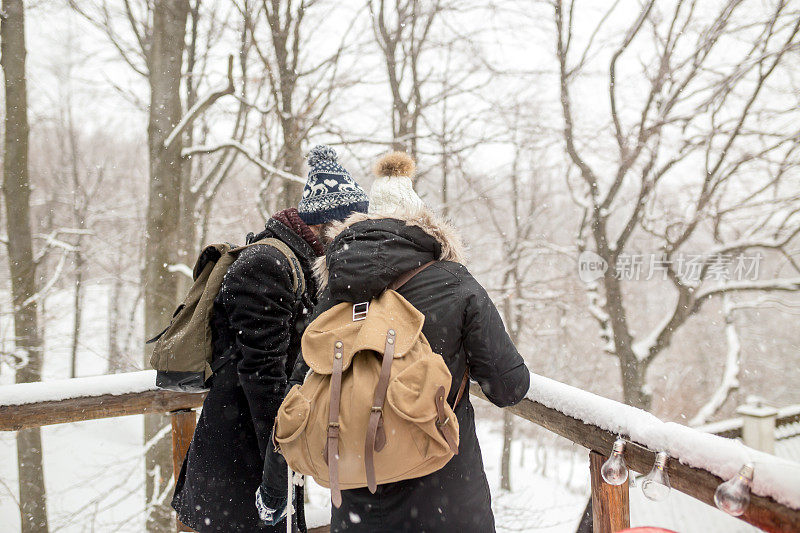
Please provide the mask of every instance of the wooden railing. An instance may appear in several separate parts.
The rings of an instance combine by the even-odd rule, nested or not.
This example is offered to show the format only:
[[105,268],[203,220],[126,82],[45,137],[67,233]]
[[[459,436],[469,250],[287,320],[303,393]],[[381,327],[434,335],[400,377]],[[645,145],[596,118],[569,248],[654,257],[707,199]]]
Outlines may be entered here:
[[[147,386],[129,387],[129,391],[119,391],[120,375],[90,379],[93,385],[89,391],[79,382],[82,378],[37,384],[12,385],[0,387],[0,430],[10,431],[53,424],[149,413],[170,413],[172,418],[173,457],[176,475],[187,450],[195,425],[194,409],[202,405],[204,394],[161,391]],[[594,531],[604,533],[622,530],[629,525],[628,483],[615,487],[603,483],[600,476],[600,467],[619,435],[528,398],[508,409],[513,413],[588,449],[593,507]],[[753,492],[751,502],[741,519],[766,531],[785,532],[800,532],[800,510],[783,505],[772,498]],[[724,480],[710,471],[681,463],[678,456],[667,463],[671,487],[712,506],[715,488]],[[628,466],[636,472],[647,473],[653,464],[656,453],[626,435],[621,435],[628,440],[624,454]],[[470,391],[474,396],[485,399],[479,387],[473,384]],[[139,382],[146,382],[149,376],[136,372]],[[109,381],[108,391],[103,389],[103,381]]]

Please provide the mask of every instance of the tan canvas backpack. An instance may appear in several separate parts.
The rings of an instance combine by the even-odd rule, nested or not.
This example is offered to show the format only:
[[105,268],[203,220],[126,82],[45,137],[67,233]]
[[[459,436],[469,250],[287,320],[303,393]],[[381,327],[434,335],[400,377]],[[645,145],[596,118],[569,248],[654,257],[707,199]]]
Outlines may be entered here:
[[[303,383],[292,388],[279,409],[275,422],[274,439],[292,470],[312,477],[322,486],[330,487],[333,505],[341,506],[341,489],[367,487],[374,493],[378,485],[423,476],[440,469],[458,452],[459,432],[457,419],[447,400],[452,378],[442,357],[433,352],[422,331],[425,316],[395,290],[430,263],[408,273],[370,303],[359,304],[341,303],[324,312],[309,325],[302,339],[302,354],[311,371]],[[465,374],[458,394],[457,405],[467,381]]]
[[288,246],[277,238],[267,238],[238,247],[234,247],[227,243],[207,245],[198,258],[193,271],[193,283],[184,300],[177,308],[169,325],[160,333],[146,343],[156,343],[150,361],[151,365],[156,371],[156,386],[163,389],[192,392],[207,391],[205,384],[209,377],[231,359],[232,354],[213,354],[211,324],[214,300],[219,292],[225,275],[242,250],[254,245],[271,245],[286,257],[292,268],[293,290],[297,298],[305,292],[305,281],[299,261]]

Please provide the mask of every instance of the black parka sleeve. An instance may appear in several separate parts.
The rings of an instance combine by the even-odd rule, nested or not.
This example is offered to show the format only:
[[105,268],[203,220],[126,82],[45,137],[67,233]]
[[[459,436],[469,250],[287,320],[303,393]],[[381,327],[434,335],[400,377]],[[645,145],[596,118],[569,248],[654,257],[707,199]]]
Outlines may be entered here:
[[[270,444],[266,453],[261,487],[262,495],[266,502],[276,503],[286,498],[287,488],[287,464],[280,452],[276,451],[274,446]],[[302,385],[310,369],[301,354],[297,358],[286,388],[286,395],[294,385]],[[329,291],[326,291],[320,298],[315,309],[314,318],[332,306]]]
[[279,251],[268,245],[257,245],[242,251],[227,273],[220,291],[221,301],[226,310],[241,358],[237,363],[239,379],[248,402],[262,458],[265,453],[269,442],[273,421],[283,397],[287,382],[286,363],[295,306],[295,297],[292,287],[292,275],[288,261]]
[[[287,464],[280,452],[279,453],[271,443],[266,452],[262,480],[261,489],[265,504],[269,507],[271,502],[276,504],[286,498],[287,490]],[[295,385],[302,385],[309,368],[302,357],[298,357],[295,364],[294,369],[287,386],[286,393]]]
[[462,282],[466,302],[464,313],[463,335],[462,339],[465,347],[470,377],[477,381],[487,398],[497,406],[504,407],[515,404],[523,399],[529,388],[530,374],[522,358],[506,332],[502,319],[486,291],[471,275],[467,274]]

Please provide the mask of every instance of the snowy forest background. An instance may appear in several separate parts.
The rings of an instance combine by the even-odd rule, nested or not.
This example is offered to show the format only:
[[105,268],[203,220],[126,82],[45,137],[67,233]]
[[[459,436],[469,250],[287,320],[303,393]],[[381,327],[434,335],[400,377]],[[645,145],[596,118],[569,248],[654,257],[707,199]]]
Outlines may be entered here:
[[[693,425],[728,417],[751,395],[777,407],[800,402],[797,316],[800,312],[800,2],[793,0],[572,0],[28,0],[3,0],[2,61],[6,86],[0,301],[0,384],[147,369],[143,339],[166,325],[202,242],[241,242],[274,211],[298,203],[306,151],[318,142],[335,146],[344,165],[363,186],[370,186],[372,161],[388,149],[408,150],[418,161],[417,189],[426,202],[456,223],[469,246],[469,267],[488,288],[531,371],[652,411],[663,419]],[[171,458],[164,417],[151,416],[28,430],[0,438],[0,512],[3,522],[19,525],[19,511],[42,519],[45,488],[51,531],[165,530],[170,522]],[[545,432],[481,406],[479,425],[496,501],[508,503],[497,520],[507,531],[555,528],[565,519],[551,509],[570,500],[579,514],[586,489],[581,452]],[[681,261],[694,256],[758,259],[758,271],[743,278],[715,278],[709,260],[690,270]],[[527,496],[540,499],[536,508],[518,494],[532,483],[524,470],[558,484],[557,503],[531,488]],[[586,283],[578,274],[579,258],[589,250],[610,267],[607,274]],[[657,276],[625,276],[632,256],[661,254]],[[17,487],[18,474],[29,489],[26,496]]]

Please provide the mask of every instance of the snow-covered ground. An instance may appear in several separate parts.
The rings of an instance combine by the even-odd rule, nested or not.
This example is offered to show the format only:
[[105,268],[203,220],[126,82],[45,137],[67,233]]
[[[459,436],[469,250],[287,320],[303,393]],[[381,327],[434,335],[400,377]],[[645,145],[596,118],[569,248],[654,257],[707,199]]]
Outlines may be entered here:
[[[43,439],[45,481],[48,494],[48,511],[51,531],[102,532],[143,530],[142,523],[144,466],[141,455],[143,427],[142,416],[127,417],[48,426],[42,429]],[[106,374],[108,366],[108,289],[105,285],[87,284],[83,312],[83,331],[80,339],[76,373],[79,377]],[[60,291],[48,297],[43,311],[46,318],[43,374],[45,380],[68,378],[72,335],[72,292]],[[3,531],[19,531],[19,522],[15,433],[0,431],[0,521]],[[13,374],[7,366],[0,365],[0,384],[13,383]],[[10,329],[9,317],[3,314],[0,318],[0,330],[5,340]]]
[[[143,530],[144,484],[144,465],[141,454],[143,427],[142,417],[134,416],[43,427],[44,470],[48,499],[48,509],[51,531],[78,532],[107,532],[120,531],[139,532]],[[13,433],[0,433],[0,515],[4,531],[19,531],[19,511],[16,503],[17,491],[16,444]]]

